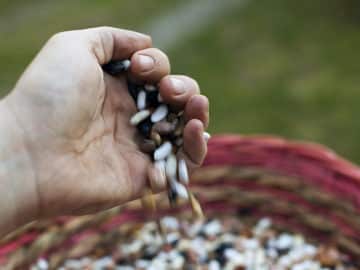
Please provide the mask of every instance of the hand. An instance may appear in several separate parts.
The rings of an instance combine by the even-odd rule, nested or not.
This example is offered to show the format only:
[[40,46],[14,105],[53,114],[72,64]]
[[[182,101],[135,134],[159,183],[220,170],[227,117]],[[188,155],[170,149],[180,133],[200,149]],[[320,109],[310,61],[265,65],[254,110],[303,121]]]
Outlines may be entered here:
[[[49,40],[24,73],[9,96],[2,101],[2,106],[14,120],[12,124],[22,134],[21,139],[28,162],[23,179],[16,179],[27,183],[27,199],[19,198],[27,207],[16,207],[20,209],[28,209],[30,204],[34,210],[29,219],[66,214],[84,214],[112,207],[136,198],[142,194],[148,178],[157,173],[147,155],[139,151],[136,141],[137,132],[135,128],[129,125],[129,119],[136,110],[134,102],[128,93],[124,75],[113,77],[103,72],[101,66],[111,60],[131,59],[130,75],[134,80],[158,83],[163,100],[173,106],[184,109],[187,122],[184,131],[184,154],[190,167],[195,168],[201,164],[206,154],[206,143],[202,134],[208,123],[208,99],[199,94],[199,88],[196,82],[189,77],[169,75],[170,65],[167,56],[159,50],[151,47],[151,40],[148,36],[133,32],[107,27],[58,33]],[[161,190],[165,184],[164,179],[160,179],[158,185]]]

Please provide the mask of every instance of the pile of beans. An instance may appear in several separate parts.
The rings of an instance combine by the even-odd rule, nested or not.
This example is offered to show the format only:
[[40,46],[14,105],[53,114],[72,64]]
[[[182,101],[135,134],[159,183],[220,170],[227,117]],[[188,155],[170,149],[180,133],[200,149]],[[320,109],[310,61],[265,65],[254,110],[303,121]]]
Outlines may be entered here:
[[[173,110],[169,105],[164,103],[156,85],[150,84],[138,85],[128,81],[128,85],[129,93],[133,98],[137,108],[137,112],[130,118],[130,124],[137,127],[138,131],[143,136],[139,146],[140,150],[150,155],[154,163],[155,167],[159,169],[167,179],[168,195],[171,206],[177,203],[177,199],[188,200],[190,203],[196,216],[202,216],[201,206],[188,188],[189,180],[188,168],[184,159],[178,159],[177,154],[182,147],[183,141],[182,134],[183,136],[184,122],[183,111]],[[123,61],[111,62],[103,67],[106,72],[115,75],[128,70],[131,63],[128,59]],[[208,140],[210,135],[204,131],[204,138]]]
[[[149,222],[125,237],[117,246],[109,256],[99,257],[90,255],[84,258],[67,260],[59,270],[75,270],[79,269],[98,270],[102,269],[111,270],[244,270],[331,270],[356,270],[348,261],[347,257],[342,254],[333,246],[317,246],[306,241],[301,235],[283,232],[273,229],[270,218],[262,218],[254,226],[246,226],[237,217],[225,216],[220,219],[210,219],[191,223],[171,216],[166,216],[160,220],[165,233],[166,240],[164,244],[162,236],[158,233],[156,222]],[[46,261],[42,258],[33,269],[46,270],[46,268],[40,268],[38,264],[47,265]]]

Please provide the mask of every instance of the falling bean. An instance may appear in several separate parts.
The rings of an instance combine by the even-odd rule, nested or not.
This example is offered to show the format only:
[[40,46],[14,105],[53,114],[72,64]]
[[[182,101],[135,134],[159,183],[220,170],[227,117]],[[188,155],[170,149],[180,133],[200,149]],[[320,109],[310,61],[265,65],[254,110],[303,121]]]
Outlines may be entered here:
[[181,182],[186,185],[188,185],[189,181],[188,169],[186,163],[184,159],[180,159],[178,162],[178,174],[180,182]]
[[166,175],[168,178],[169,179],[174,179],[176,177],[177,167],[177,163],[176,156],[174,154],[170,154],[167,159],[166,162],[166,168],[165,166]]

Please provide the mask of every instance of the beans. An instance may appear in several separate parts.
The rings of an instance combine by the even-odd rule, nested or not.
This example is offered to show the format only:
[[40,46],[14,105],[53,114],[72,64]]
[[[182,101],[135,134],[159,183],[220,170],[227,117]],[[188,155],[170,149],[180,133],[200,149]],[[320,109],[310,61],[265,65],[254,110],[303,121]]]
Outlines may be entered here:
[[145,90],[149,92],[154,91],[158,90],[157,89],[156,86],[149,84],[145,84],[144,86]]
[[160,102],[158,100],[158,91],[154,91],[150,92],[147,92],[146,95],[146,102],[149,107],[155,107],[159,106]]
[[[100,258],[96,253],[97,249],[83,258],[71,259],[66,260],[62,267],[73,270],[88,269],[151,270],[187,270],[191,269],[208,270],[242,270],[246,269],[259,270],[279,269],[304,270],[323,270],[327,269],[342,270],[351,270],[358,269],[346,254],[342,254],[337,247],[330,245],[316,245],[306,241],[301,235],[285,232],[272,226],[269,218],[261,218],[257,224],[243,222],[240,218],[233,215],[221,215],[221,219],[213,217],[210,219],[192,222],[185,221],[171,216],[166,216],[158,220],[164,231],[164,243],[160,235],[155,231],[157,226],[155,222],[149,222],[139,226],[135,226],[131,232],[127,232],[114,238],[115,243],[110,244],[116,247],[111,256],[104,255]],[[285,238],[294,239],[294,243],[285,254],[278,253],[276,248],[272,247],[276,242],[283,241],[285,234]],[[48,269],[49,265],[45,258],[40,258],[33,267],[37,270]],[[248,232],[260,227],[264,229],[258,234],[249,235]],[[182,192],[173,195],[175,200],[181,198]],[[264,240],[264,235],[272,235]],[[173,185],[182,185],[175,181]],[[226,226],[231,221],[232,227]],[[264,227],[261,223],[267,223]]]
[[147,119],[138,124],[137,128],[141,134],[145,137],[148,137],[151,131],[151,128],[152,124],[149,118],[147,118]]
[[184,187],[181,183],[177,182],[174,182],[174,189],[178,195],[180,197],[186,200],[188,200],[189,197],[188,192],[185,186]]
[[122,61],[113,61],[103,66],[104,71],[108,72],[111,75],[116,75],[119,73],[126,71],[130,68],[131,63],[130,60],[126,60]]
[[211,136],[208,132],[204,132],[203,135],[204,140],[207,142],[211,137]]
[[188,171],[185,160],[184,159],[180,159],[178,162],[178,173],[180,182],[181,182],[186,185],[190,184],[189,183],[189,180]]
[[166,162],[166,168],[165,166],[166,175],[169,179],[173,179],[176,178],[177,166],[177,162],[176,158],[174,154],[170,154],[167,159]]
[[151,140],[145,139],[143,139],[145,140],[141,142],[140,146],[140,150],[146,153],[151,153],[155,150],[156,146],[155,142]]
[[134,114],[130,120],[130,124],[135,126],[136,125],[137,125],[144,120],[149,116],[150,116],[150,111],[148,110],[138,111],[135,115]]
[[137,97],[137,106],[138,110],[144,110],[146,106],[146,95],[145,91],[140,91]]
[[166,117],[168,113],[168,109],[167,105],[162,104],[152,113],[151,117],[151,121],[154,123],[160,121]]
[[172,150],[172,146],[170,142],[165,142],[159,147],[155,150],[154,155],[154,160],[161,160],[166,158],[170,155]]
[[150,135],[150,139],[154,141],[158,147],[161,144],[162,140],[160,134],[152,130]]
[[180,137],[179,137],[175,139],[175,145],[179,147],[181,147],[183,144],[183,139]]
[[161,135],[167,135],[171,133],[175,130],[175,128],[174,124],[170,123],[166,121],[159,121],[153,125],[152,130],[156,132]]

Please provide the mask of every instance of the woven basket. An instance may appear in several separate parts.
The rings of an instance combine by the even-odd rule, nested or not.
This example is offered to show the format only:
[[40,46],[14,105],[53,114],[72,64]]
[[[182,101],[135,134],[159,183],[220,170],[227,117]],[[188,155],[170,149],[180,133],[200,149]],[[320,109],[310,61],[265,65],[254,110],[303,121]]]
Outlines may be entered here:
[[[333,152],[319,145],[289,142],[280,138],[264,137],[216,136],[209,141],[209,151],[204,166],[192,176],[192,189],[198,196],[206,213],[211,214],[229,213],[239,215],[244,219],[254,219],[264,216],[269,216],[278,228],[302,233],[312,240],[336,245],[343,251],[352,256],[353,261],[360,266],[360,169],[336,156]],[[132,230],[148,218],[140,202],[134,202],[120,208],[119,207],[94,215],[75,218],[65,217],[39,222],[29,225],[2,240],[0,244],[0,265],[5,269],[25,269],[38,258],[43,257],[48,259],[52,270],[67,258],[77,258],[90,253],[100,256],[110,254],[116,242],[120,242],[124,233]],[[188,213],[186,204],[170,211],[164,196],[158,196],[158,214],[163,215],[175,211],[184,215]]]

